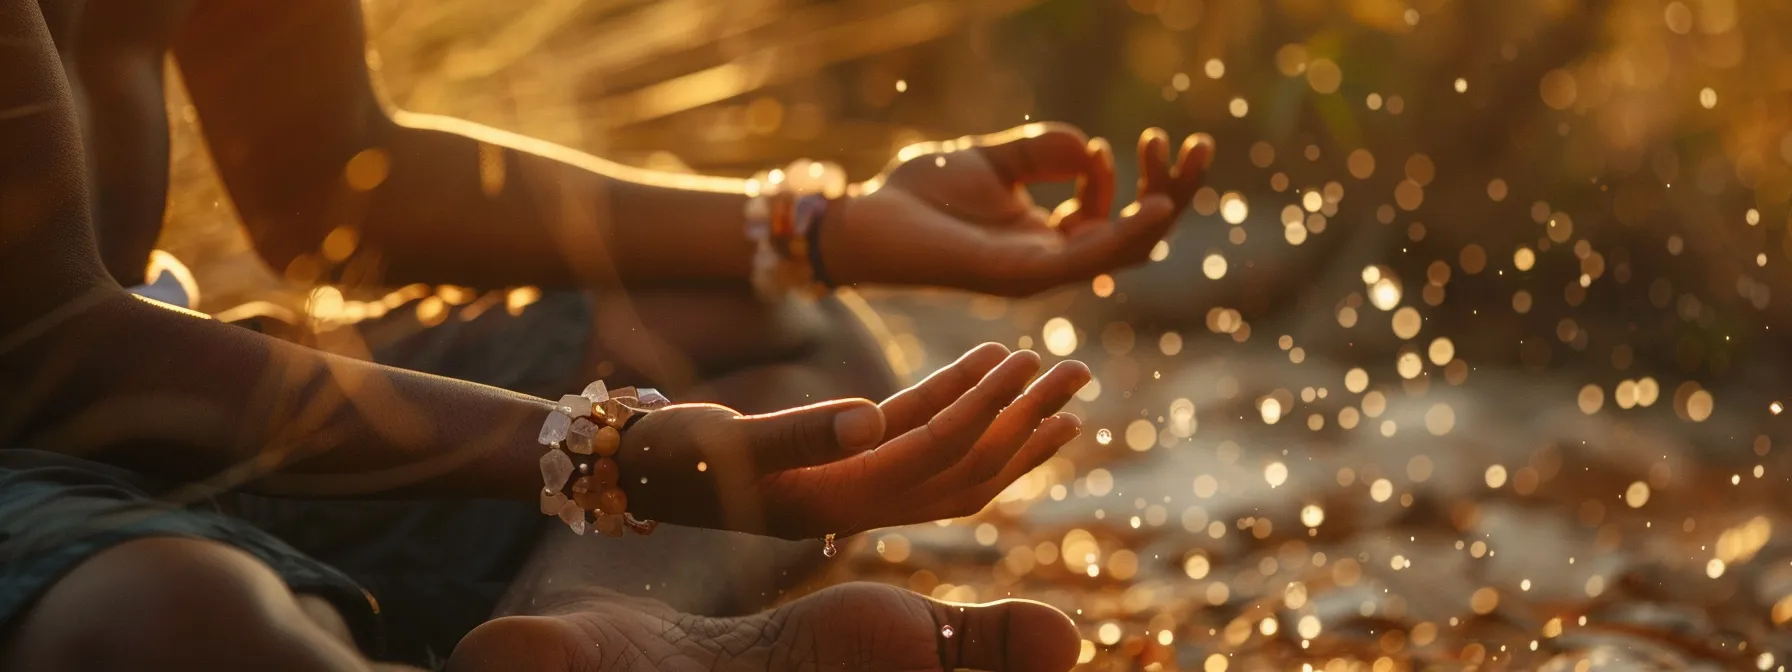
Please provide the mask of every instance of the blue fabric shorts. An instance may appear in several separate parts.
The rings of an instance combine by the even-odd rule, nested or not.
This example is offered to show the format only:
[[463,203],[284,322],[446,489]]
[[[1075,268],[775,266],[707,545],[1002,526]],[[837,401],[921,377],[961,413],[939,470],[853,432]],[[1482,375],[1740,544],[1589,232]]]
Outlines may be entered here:
[[321,596],[336,607],[364,650],[374,652],[384,648],[376,600],[345,573],[311,557],[245,521],[222,514],[209,502],[181,507],[161,501],[153,494],[164,489],[138,475],[109,465],[51,452],[25,449],[0,449],[0,632],[8,631],[53,584],[88,558],[123,542],[152,537],[179,537],[212,540],[243,550],[269,566],[293,591]]

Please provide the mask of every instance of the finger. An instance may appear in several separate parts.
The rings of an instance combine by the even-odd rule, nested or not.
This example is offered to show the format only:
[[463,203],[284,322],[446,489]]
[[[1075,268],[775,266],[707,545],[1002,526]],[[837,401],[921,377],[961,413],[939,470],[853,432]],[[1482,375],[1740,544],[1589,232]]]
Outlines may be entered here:
[[1170,190],[1169,142],[1167,134],[1161,128],[1151,128],[1141,133],[1138,146],[1138,159],[1140,167],[1140,179],[1139,198],[1143,198],[1145,194],[1168,194]]
[[949,498],[914,509],[903,511],[897,518],[879,523],[879,528],[912,524],[970,516],[981,510],[1012,483],[1046,462],[1066,444],[1081,434],[1082,422],[1076,415],[1068,413],[1058,413],[1040,423],[1021,448],[997,476]]
[[882,498],[905,492],[960,460],[1001,410],[1011,402],[1039,369],[1039,354],[1024,349],[1010,355],[969,390],[923,424],[897,437],[875,450],[826,467],[845,482],[863,484],[857,491],[861,496]]
[[1073,622],[1060,611],[1044,604],[1025,600],[1007,600],[981,605],[963,605],[934,600],[917,594],[912,598],[926,601],[929,613],[933,616],[940,655],[939,668],[949,670],[966,668],[997,671],[1060,672],[1069,670],[1076,664],[1082,640]]
[[802,467],[823,465],[870,450],[878,445],[884,434],[884,415],[877,405],[862,398],[829,401],[770,414],[735,418],[734,422],[740,423],[749,451],[760,474]]
[[1111,146],[1105,138],[1094,138],[1088,142],[1086,148],[1090,158],[1090,171],[1081,178],[1078,187],[1077,198],[1082,204],[1082,210],[1089,220],[1107,220],[1113,206],[1115,174],[1114,158]]
[[1104,138],[1096,138],[1089,141],[1087,148],[1090,159],[1090,170],[1078,180],[1077,196],[1061,204],[1052,214],[1048,224],[1068,236],[1079,235],[1097,224],[1108,220],[1111,212],[1115,186],[1115,169],[1111,145]]
[[1053,209],[1047,221],[1049,227],[1059,229],[1067,234],[1073,233],[1091,220],[1084,215],[1084,209],[1080,199],[1072,198],[1064,201]]
[[1085,147],[1087,140],[1083,133],[1073,127],[1057,124],[1032,124],[999,134],[983,138],[978,148],[1002,181],[1010,186],[1028,182],[1061,181],[1080,177],[1089,170],[1090,156]]
[[885,437],[898,436],[919,426],[966,392],[1009,355],[1009,350],[1001,344],[992,342],[980,345],[968,351],[953,363],[935,372],[917,384],[897,393],[881,404],[885,419]]
[[1050,270],[1057,283],[1082,280],[1123,267],[1145,262],[1153,245],[1162,238],[1174,222],[1177,212],[1169,198],[1161,194],[1147,194],[1142,200],[1128,206],[1119,221],[1103,226],[1096,226],[1065,242],[1063,249],[1050,257],[1042,257],[1038,263],[1053,263],[1057,267]]
[[1053,212],[1036,205],[1031,205],[1021,214],[1005,223],[1010,226],[1016,227],[1024,231],[1035,231],[1050,226]]
[[1000,413],[980,436],[970,454],[946,471],[929,479],[917,488],[904,495],[904,500],[923,507],[934,501],[948,498],[996,477],[1017,453],[1043,420],[1057,412],[1090,380],[1091,374],[1083,363],[1072,360],[1060,363],[1031,384],[1023,394]]
[[1213,139],[1205,133],[1195,133],[1184,139],[1172,180],[1171,196],[1178,209],[1187,206],[1201,186],[1208,168],[1212,162],[1216,148]]

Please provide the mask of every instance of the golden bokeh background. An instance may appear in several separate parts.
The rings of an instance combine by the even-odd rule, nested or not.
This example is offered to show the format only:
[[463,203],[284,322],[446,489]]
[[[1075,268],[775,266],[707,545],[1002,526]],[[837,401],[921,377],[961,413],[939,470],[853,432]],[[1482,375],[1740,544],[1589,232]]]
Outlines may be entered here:
[[[1043,599],[1077,618],[1088,669],[1241,670],[1547,669],[1779,669],[1792,650],[1792,546],[1786,543],[1786,433],[1780,416],[1792,287],[1792,4],[1753,0],[832,0],[541,0],[367,0],[370,63],[395,106],[457,116],[647,168],[742,175],[800,156],[840,160],[857,179],[872,176],[902,145],[1056,119],[1126,142],[1146,126],[1213,134],[1221,148],[1205,190],[1152,264],[1020,302],[927,291],[865,291],[890,331],[886,347],[922,371],[985,339],[1090,362],[1097,379],[1073,404],[1092,430],[974,518],[870,534],[840,575],[891,582],[948,600]],[[176,156],[166,249],[193,267],[211,313],[254,300],[303,311],[309,292],[251,254],[193,130],[195,118],[170,80]]]

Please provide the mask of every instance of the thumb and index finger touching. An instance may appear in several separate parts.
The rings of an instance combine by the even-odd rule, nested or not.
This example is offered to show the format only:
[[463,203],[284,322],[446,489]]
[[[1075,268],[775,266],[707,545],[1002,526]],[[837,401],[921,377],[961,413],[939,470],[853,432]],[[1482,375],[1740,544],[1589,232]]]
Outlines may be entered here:
[[1143,261],[1157,241],[1161,240],[1200,187],[1214,155],[1214,140],[1202,132],[1185,137],[1174,156],[1168,134],[1154,127],[1141,134],[1138,145],[1139,199],[1122,210],[1118,219],[1110,219],[1115,193],[1116,174],[1112,147],[1102,138],[1089,139],[1071,126],[1039,124],[984,138],[989,143],[978,147],[999,177],[1014,188],[1029,182],[1077,180],[1076,196],[1060,205],[1052,214],[1050,222],[1064,234],[1063,246],[1053,251],[1031,250],[1037,273],[1054,284],[1083,278]]
[[[1076,198],[1085,219],[1106,219],[1112,207],[1115,174],[1113,150],[1105,138],[1091,138],[1067,124],[1032,124],[981,138],[977,148],[999,178],[1011,187],[1028,183],[1076,180],[1078,184]],[[1198,190],[1214,152],[1214,139],[1202,132],[1185,137],[1175,157],[1171,156],[1169,135],[1160,128],[1150,128],[1141,134],[1138,144],[1140,195],[1164,194],[1179,208],[1187,204]]]

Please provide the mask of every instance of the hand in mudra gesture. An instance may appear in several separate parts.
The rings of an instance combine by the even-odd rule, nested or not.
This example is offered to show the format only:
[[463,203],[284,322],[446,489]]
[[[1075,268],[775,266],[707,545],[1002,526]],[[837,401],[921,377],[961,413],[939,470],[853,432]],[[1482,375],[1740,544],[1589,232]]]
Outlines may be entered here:
[[963,516],[977,512],[1009,484],[1043,462],[1080,432],[1080,419],[1059,411],[1091,377],[1082,362],[1063,361],[1035,380],[1042,365],[1039,355],[987,342],[921,382],[878,404],[862,399],[837,400],[765,415],[748,416],[712,403],[673,405],[646,415],[625,432],[617,456],[631,514],[668,523],[800,539]]
[[[832,280],[842,284],[863,282],[951,287],[1018,297],[1144,262],[1197,192],[1215,150],[1212,139],[1201,133],[1185,138],[1175,158],[1170,155],[1171,139],[1160,129],[1147,129],[1139,139],[1140,198],[1111,217],[1115,192],[1114,154],[1105,139],[1090,140],[1070,125],[1035,123],[995,134],[906,147],[883,175],[865,185],[877,188],[831,209],[821,239],[823,261]],[[1027,183],[1076,180],[1077,196],[1049,212],[1034,203],[1024,188]]]

